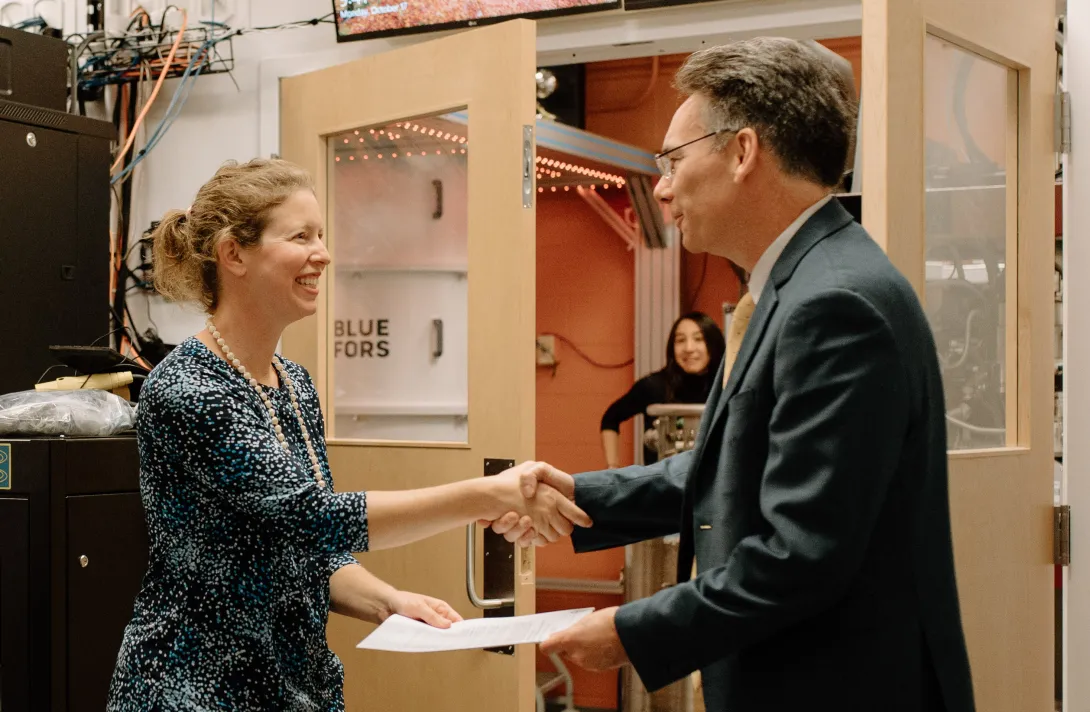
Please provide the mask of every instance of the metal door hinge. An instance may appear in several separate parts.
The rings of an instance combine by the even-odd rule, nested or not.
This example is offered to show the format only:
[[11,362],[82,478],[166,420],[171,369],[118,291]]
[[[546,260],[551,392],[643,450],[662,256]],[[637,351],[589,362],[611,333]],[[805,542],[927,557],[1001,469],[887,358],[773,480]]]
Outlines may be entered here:
[[1064,566],[1070,565],[1070,549],[1071,543],[1070,520],[1070,506],[1066,505],[1054,506],[1053,530],[1054,540],[1054,564]]
[[1071,132],[1072,128],[1071,117],[1070,92],[1060,92],[1055,95],[1054,124],[1054,136],[1055,152],[1063,154],[1069,154],[1071,150]]
[[535,157],[534,126],[530,125],[523,125],[523,134],[522,195],[522,207],[527,208],[532,208],[534,195],[534,180],[536,172]]

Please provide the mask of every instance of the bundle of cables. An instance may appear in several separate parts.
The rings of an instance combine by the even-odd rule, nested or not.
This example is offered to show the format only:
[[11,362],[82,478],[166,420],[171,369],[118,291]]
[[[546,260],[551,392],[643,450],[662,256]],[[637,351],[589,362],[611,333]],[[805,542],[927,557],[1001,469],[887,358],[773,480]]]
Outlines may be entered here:
[[[190,25],[187,12],[172,5],[166,8],[157,26],[143,8],[137,8],[125,33],[117,37],[95,32],[81,37],[73,52],[73,109],[78,105],[82,114],[84,98],[93,97],[107,86],[117,86],[113,112],[120,146],[111,169],[110,181],[116,202],[117,225],[111,240],[111,262],[110,307],[119,351],[149,368],[166,354],[166,347],[152,330],[142,336],[135,331],[126,295],[134,289],[147,289],[149,280],[129,267],[128,258],[138,244],[129,247],[130,219],[133,187],[132,178],[136,169],[161,142],[179,116],[198,77],[213,73],[232,73],[233,61],[232,39],[243,34],[269,32],[332,22],[332,12],[324,17],[265,27],[234,29],[213,19]],[[159,122],[147,131],[142,147],[136,145],[151,108],[168,78],[178,79],[169,103]],[[156,81],[142,107],[137,111],[141,90],[154,76]],[[173,10],[181,16],[178,27],[167,27],[168,15]],[[220,53],[226,42],[227,53]]]

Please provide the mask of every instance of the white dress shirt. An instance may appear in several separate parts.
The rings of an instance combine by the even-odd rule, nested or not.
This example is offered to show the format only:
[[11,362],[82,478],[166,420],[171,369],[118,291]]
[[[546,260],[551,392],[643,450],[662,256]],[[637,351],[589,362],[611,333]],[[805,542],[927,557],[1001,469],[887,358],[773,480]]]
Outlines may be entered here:
[[748,284],[749,290],[756,304],[759,300],[776,262],[794,236],[803,225],[827,203],[832,199],[833,195],[828,195],[808,208],[773,241],[759,259],[751,272]]

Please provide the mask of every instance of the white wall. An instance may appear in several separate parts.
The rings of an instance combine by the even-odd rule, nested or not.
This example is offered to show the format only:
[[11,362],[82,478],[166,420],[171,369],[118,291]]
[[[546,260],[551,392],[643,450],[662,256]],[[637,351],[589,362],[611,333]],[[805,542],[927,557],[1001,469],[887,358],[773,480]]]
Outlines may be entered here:
[[[187,207],[198,189],[226,159],[243,161],[262,155],[261,136],[262,65],[276,59],[296,57],[276,64],[305,72],[309,62],[337,63],[389,48],[389,44],[381,40],[337,45],[333,25],[325,24],[270,33],[245,34],[234,39],[234,81],[226,74],[199,77],[180,116],[150,156],[138,167],[132,221],[135,239],[168,209]],[[142,333],[148,324],[148,309],[165,343],[176,343],[203,328],[203,316],[192,308],[183,308],[153,296],[147,305],[145,295],[133,293],[130,304],[137,329]],[[328,0],[241,0],[237,18],[231,23],[236,26],[259,27],[323,16],[332,10]],[[177,82],[168,80],[146,119],[150,126],[156,125],[164,113]]]
[[[235,84],[228,75],[200,76],[174,126],[133,177],[137,188],[132,221],[135,238],[167,209],[187,207],[196,191],[226,159],[246,160],[278,150],[277,78],[312,70],[432,38],[428,34],[337,45],[333,26],[327,24],[272,33],[243,35],[234,39]],[[705,46],[763,33],[815,39],[859,35],[861,28],[860,0],[728,0],[721,3],[700,4],[639,13],[605,13],[551,19],[538,23],[539,60],[542,65],[592,61],[694,50]],[[331,0],[229,0],[235,4],[232,27],[259,27],[323,16],[332,10]],[[203,317],[196,312],[133,293],[130,307],[141,333],[152,318],[165,342],[174,344],[202,328]],[[151,127],[159,122],[176,82],[169,81],[146,119]],[[164,0],[148,0],[149,8]]]

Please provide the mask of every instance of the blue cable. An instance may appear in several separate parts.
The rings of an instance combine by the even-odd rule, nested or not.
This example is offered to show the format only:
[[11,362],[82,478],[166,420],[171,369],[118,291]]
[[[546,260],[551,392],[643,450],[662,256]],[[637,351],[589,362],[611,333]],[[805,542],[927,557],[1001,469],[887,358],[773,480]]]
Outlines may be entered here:
[[40,16],[29,18],[12,25],[12,29],[20,30],[32,27],[47,27],[47,22]]
[[205,67],[210,57],[209,50],[225,38],[207,40],[198,52],[190,62],[182,76],[181,80],[163,117],[145,146],[132,161],[111,179],[111,185],[124,180],[147,155],[154,149],[173,123],[181,113],[181,109],[188,97],[193,85]]

